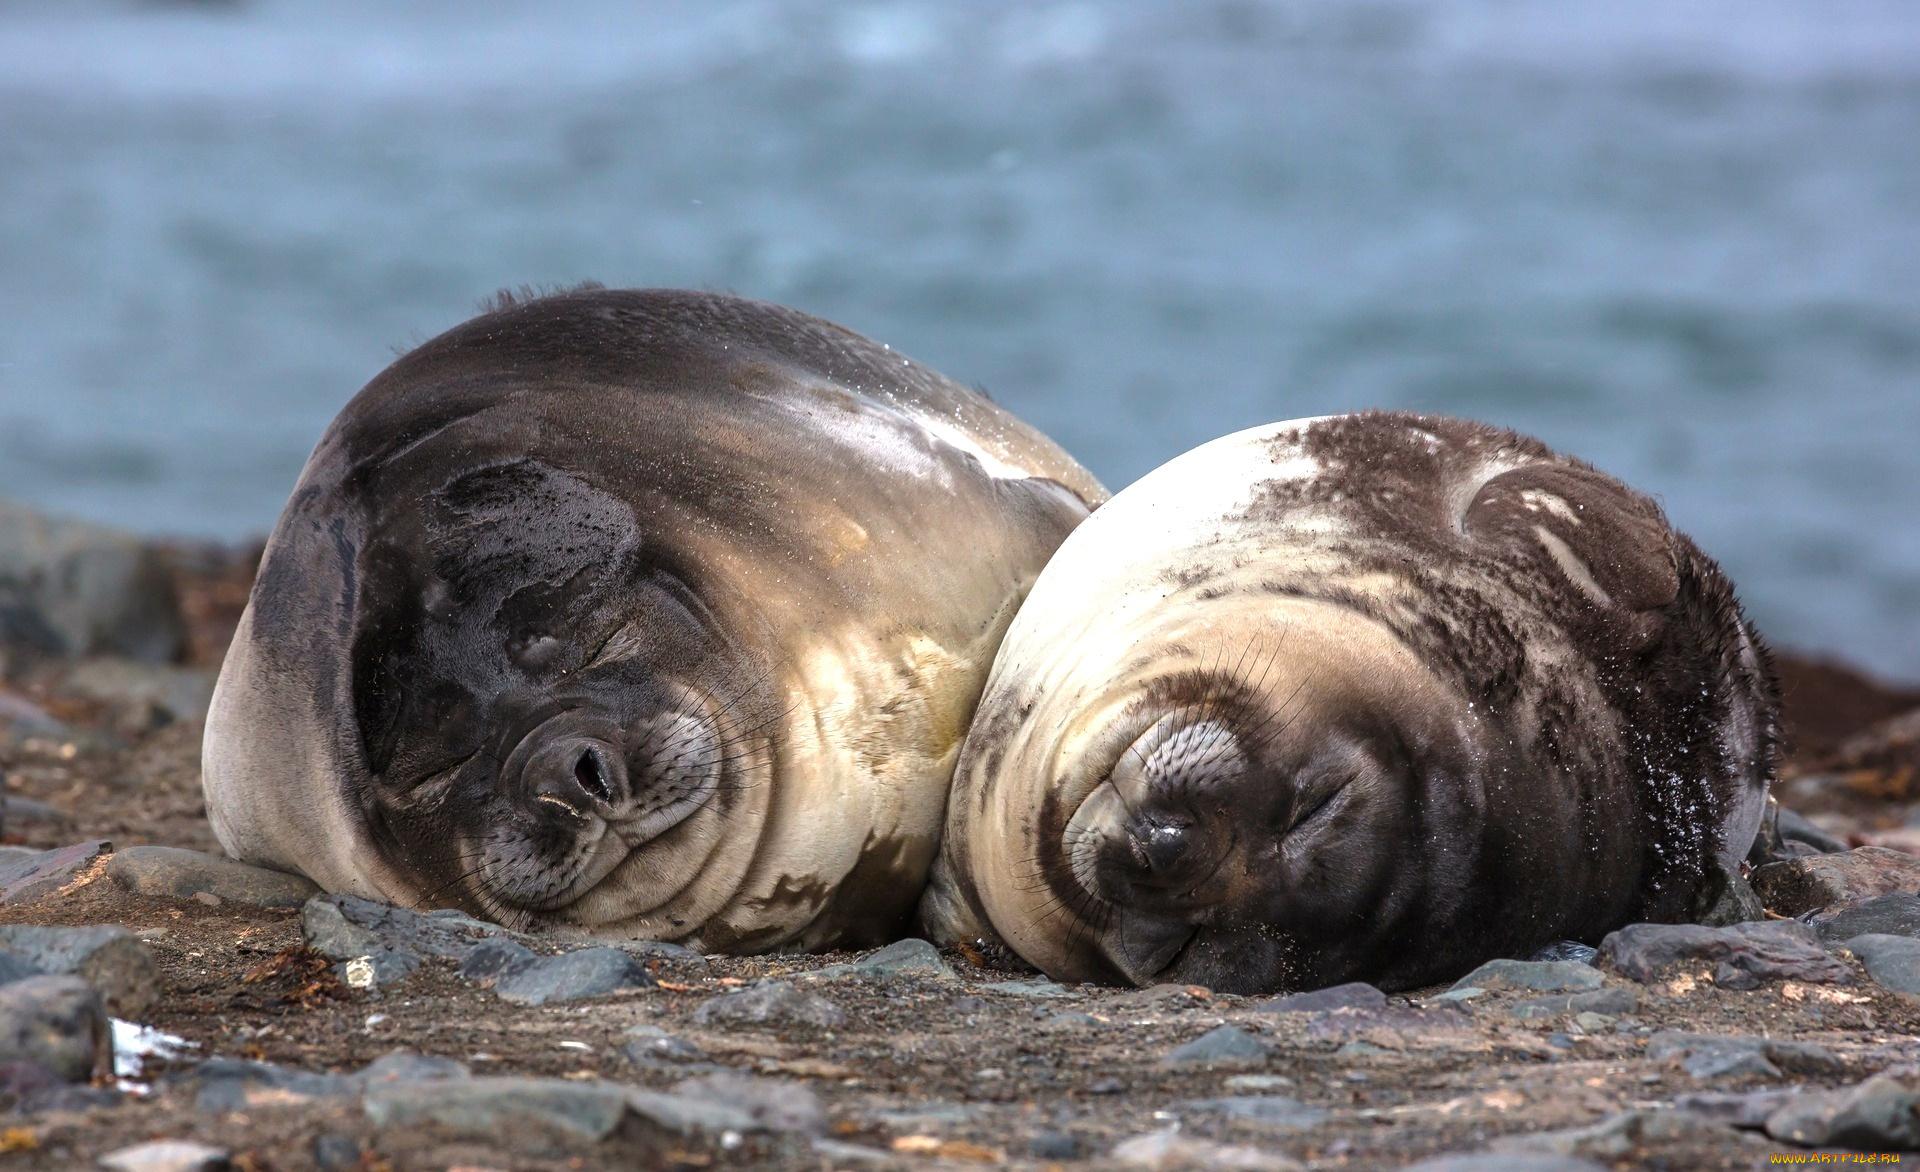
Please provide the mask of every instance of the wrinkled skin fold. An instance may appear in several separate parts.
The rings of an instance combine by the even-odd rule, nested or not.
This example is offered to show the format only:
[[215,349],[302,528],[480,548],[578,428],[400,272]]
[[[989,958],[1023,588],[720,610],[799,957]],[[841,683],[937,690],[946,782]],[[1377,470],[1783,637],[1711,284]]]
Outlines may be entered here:
[[403,356],[351,401],[318,444],[275,531],[220,681],[206,731],[204,779],[211,821],[230,855],[306,874],[327,888],[419,907],[458,907],[517,927],[690,942],[709,950],[812,948],[882,941],[901,929],[932,857],[952,764],[1001,634],[1048,555],[1105,492],[1051,442],[986,399],[866,339],[791,310],[716,294],[588,289],[500,306]]
[[1774,767],[1778,703],[1766,654],[1722,574],[1645,496],[1524,436],[1463,420],[1373,412],[1260,427],[1196,448],[1122,491],[1061,546],[1008,632],[960,758],[940,857],[919,915],[933,940],[997,939],[1055,978],[1141,985],[1174,980],[1239,992],[1310,988],[1363,979],[1394,990],[1456,977],[1491,956],[1524,956],[1555,939],[1596,940],[1627,921],[1684,919],[1753,841]]

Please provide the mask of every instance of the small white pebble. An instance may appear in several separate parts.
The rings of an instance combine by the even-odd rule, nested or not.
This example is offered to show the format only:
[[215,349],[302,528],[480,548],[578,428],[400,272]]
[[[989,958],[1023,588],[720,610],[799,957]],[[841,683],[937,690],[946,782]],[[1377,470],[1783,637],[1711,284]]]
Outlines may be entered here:
[[584,1052],[592,1052],[592,1047],[588,1044],[583,1042],[572,1040],[563,1040],[558,1043],[559,1048]]
[[377,1013],[367,1016],[364,1022],[364,1028],[370,1030],[379,1025],[389,1020],[389,1015],[382,1013]]

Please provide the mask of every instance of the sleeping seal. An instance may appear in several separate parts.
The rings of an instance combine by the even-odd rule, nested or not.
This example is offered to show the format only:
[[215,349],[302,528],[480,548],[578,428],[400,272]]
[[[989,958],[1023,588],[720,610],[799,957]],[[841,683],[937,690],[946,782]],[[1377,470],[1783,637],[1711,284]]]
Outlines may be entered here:
[[305,873],[327,889],[417,906],[455,906],[519,927],[616,937],[682,939],[712,952],[879,942],[905,925],[933,854],[953,763],[1002,632],[1051,551],[1105,494],[1095,480],[1046,438],[988,400],[877,344],[799,312],[721,295],[592,289],[502,305],[403,356],[355,396],[319,441],[269,542],[251,599],[221,673],[204,740],[204,787],[215,833],[233,857]]
[[1005,637],[957,769],[941,856],[920,913],[931,939],[997,938],[1055,978],[1143,984],[1177,980],[1240,993],[1368,980],[1391,990],[1451,978],[1492,956],[1520,956],[1559,938],[1591,941],[1628,921],[1684,919],[1753,841],[1774,764],[1777,705],[1768,657],[1719,569],[1642,494],[1512,431],[1446,418],[1366,413],[1258,427],[1191,450],[1118,494],[1058,549]]

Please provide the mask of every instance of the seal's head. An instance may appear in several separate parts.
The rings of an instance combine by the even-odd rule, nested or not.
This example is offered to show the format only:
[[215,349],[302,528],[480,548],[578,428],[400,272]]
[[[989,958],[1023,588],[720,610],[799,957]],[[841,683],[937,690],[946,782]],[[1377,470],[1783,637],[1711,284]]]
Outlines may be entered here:
[[1041,696],[1013,750],[1028,776],[1051,778],[1037,807],[974,834],[975,851],[993,842],[1014,849],[994,864],[1024,871],[1027,882],[982,884],[979,895],[994,925],[1021,954],[1056,976],[1143,985],[1174,980],[1239,992],[1330,983],[1359,967],[1448,883],[1414,884],[1410,872],[1435,861],[1425,845],[1441,835],[1477,839],[1479,816],[1453,784],[1476,745],[1474,722],[1457,720],[1442,685],[1388,634],[1355,613],[1321,603],[1298,601],[1265,607],[1252,625],[1222,612],[1149,638],[1154,655],[1100,669],[1083,662],[1076,677],[1099,683],[1090,690]]
[[1004,640],[955,775],[941,859],[920,914],[934,940],[994,935],[1054,977],[1142,984],[1178,979],[1238,993],[1362,980],[1397,989],[1456,976],[1491,956],[1523,956],[1553,939],[1593,939],[1628,921],[1680,919],[1751,843],[1770,767],[1773,702],[1763,659],[1723,577],[1645,497],[1514,432],[1445,418],[1368,413],[1271,425],[1220,439],[1160,467],[1106,503],[1056,551]]
[[356,796],[371,842],[417,902],[459,903],[512,925],[553,918],[594,927],[608,908],[627,918],[637,910],[627,894],[641,883],[655,900],[682,889],[712,854],[722,824],[750,815],[765,771],[773,702],[740,637],[752,625],[715,616],[725,589],[698,581],[662,540],[641,533],[632,508],[573,475],[528,457],[463,470],[420,493],[383,486],[352,644],[352,701],[361,765]]

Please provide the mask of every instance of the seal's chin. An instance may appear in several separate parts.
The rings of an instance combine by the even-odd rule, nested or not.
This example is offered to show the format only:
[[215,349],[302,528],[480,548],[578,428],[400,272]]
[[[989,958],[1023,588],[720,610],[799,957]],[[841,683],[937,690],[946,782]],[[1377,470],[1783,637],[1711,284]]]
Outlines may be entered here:
[[536,914],[558,910],[577,900],[624,859],[629,849],[606,833],[607,825],[595,819],[592,825],[575,828],[496,826],[479,842],[463,845],[462,856],[478,860],[471,872],[471,887],[478,903],[488,916],[521,928]]
[[1146,983],[1177,983],[1203,986],[1216,992],[1243,995],[1266,993],[1301,985],[1296,944],[1285,935],[1263,924],[1197,928],[1170,962]]

